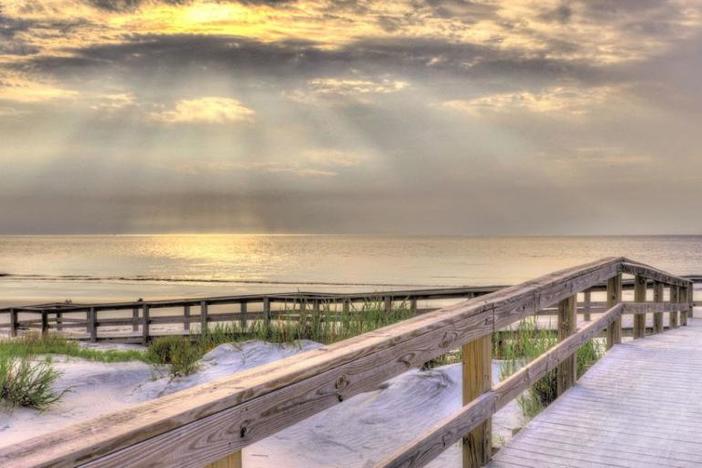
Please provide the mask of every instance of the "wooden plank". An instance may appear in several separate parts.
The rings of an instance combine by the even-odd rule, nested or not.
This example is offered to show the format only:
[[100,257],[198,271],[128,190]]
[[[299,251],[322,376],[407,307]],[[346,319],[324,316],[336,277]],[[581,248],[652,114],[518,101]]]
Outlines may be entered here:
[[97,312],[95,308],[91,308],[88,312],[88,320],[90,340],[92,342],[97,342]]
[[[538,415],[510,442],[496,454],[493,466],[500,466],[503,459],[513,462],[515,456],[524,456],[542,467],[563,464],[569,466],[615,466],[638,467],[661,466],[699,466],[702,462],[702,445],[698,437],[702,427],[702,360],[690,358],[690,351],[698,349],[702,336],[702,325],[690,320],[687,329],[656,335],[615,347],[583,376],[577,386]],[[686,399],[669,398],[671,394],[686,394]]]
[[242,468],[242,451],[238,451],[232,454],[231,454],[216,462],[206,465],[206,468]]
[[[664,285],[659,281],[654,281],[653,303],[663,303],[664,299],[663,298]],[[653,328],[655,334],[663,332],[663,312],[654,312],[653,317]]]
[[240,326],[242,330],[246,330],[248,326],[247,321],[247,303],[243,301],[240,305]]
[[200,325],[201,323],[200,332],[202,334],[206,334],[208,331],[208,301],[200,301]]
[[10,336],[12,337],[16,337],[17,335],[19,325],[18,316],[18,312],[16,309],[12,308],[10,310]]
[[143,303],[142,308],[142,340],[144,344],[148,343],[150,339],[150,304],[146,303]]
[[560,362],[576,352],[580,346],[598,334],[621,316],[623,305],[618,304],[604,314],[591,322],[576,333],[567,338],[499,384],[492,390],[481,395],[458,412],[436,423],[428,431],[407,444],[375,465],[379,467],[419,467],[428,463],[461,438],[466,433],[477,427],[483,420],[496,412],[536,382],[548,372],[554,369]]
[[41,313],[41,335],[43,336],[47,336],[48,334],[49,327],[48,320],[48,311],[44,309]]
[[191,305],[185,305],[183,309],[183,329],[187,331],[190,331],[190,314],[191,310],[190,309]]
[[[679,304],[679,286],[670,286],[670,300],[671,304]],[[676,328],[680,325],[678,319],[679,315],[677,309],[676,310],[669,312],[669,323],[671,328]]]
[[[608,280],[607,287],[607,304],[611,307],[621,302],[622,294],[622,276],[620,272],[614,277]],[[621,343],[621,317],[612,322],[607,332],[607,349],[611,348],[616,344]]]
[[621,272],[637,276],[639,275],[652,280],[660,281],[666,284],[678,286],[685,286],[690,283],[690,281],[682,278],[677,277],[671,274],[650,266],[628,260],[628,259],[621,263],[620,270]]
[[62,331],[63,329],[63,316],[62,312],[57,312],[55,313],[56,319],[56,327],[57,331]]
[[[646,278],[641,275],[635,275],[634,302],[642,303],[646,301],[646,296],[647,282]],[[646,314],[637,314],[634,318],[634,339],[639,339],[645,337]]]
[[[477,397],[491,389],[492,383],[492,335],[488,335],[468,343],[462,347],[462,361],[463,383],[462,389],[463,405],[468,404]],[[487,418],[477,427],[465,435],[463,439],[463,468],[481,467],[489,461],[492,448],[492,428],[491,419]]]
[[584,301],[583,306],[584,312],[584,320],[586,321],[590,321],[591,319],[591,312],[592,308],[591,293],[593,292],[589,289],[585,291],[584,292]]
[[132,310],[132,331],[137,332],[139,327],[139,307],[133,307]]
[[687,307],[689,304],[687,297],[687,286],[679,288],[679,301],[681,305],[685,306],[680,309],[680,326],[687,326],[688,322],[688,312]]
[[[575,333],[577,325],[576,310],[576,296],[572,296],[561,301],[558,308],[558,337],[559,341],[563,341],[574,333]],[[577,378],[576,375],[577,368],[576,363],[576,353],[564,359],[557,368],[557,395],[559,396],[575,384]]]

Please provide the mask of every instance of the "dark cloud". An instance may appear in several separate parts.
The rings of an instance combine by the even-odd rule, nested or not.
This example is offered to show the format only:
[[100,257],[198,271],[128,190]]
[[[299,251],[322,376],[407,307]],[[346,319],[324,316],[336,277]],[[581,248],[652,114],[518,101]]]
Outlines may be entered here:
[[573,11],[570,5],[564,3],[556,8],[540,15],[540,18],[547,21],[554,21],[563,24],[567,24],[570,20],[573,14]]

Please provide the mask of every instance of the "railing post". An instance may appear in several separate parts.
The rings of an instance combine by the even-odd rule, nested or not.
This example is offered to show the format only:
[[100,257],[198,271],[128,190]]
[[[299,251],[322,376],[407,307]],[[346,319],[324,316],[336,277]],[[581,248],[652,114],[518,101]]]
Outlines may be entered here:
[[[622,275],[620,273],[609,279],[607,285],[607,309],[609,309],[617,304],[621,302],[622,292]],[[607,331],[607,349],[609,349],[616,344],[621,343],[621,316],[609,324]]]
[[247,302],[243,301],[240,304],[240,326],[242,330],[242,332],[245,332],[247,327]]
[[16,337],[18,333],[19,324],[18,319],[18,312],[17,310],[13,308],[14,309],[10,309],[10,336],[12,337]]
[[[663,297],[664,285],[659,281],[655,281],[654,284],[653,295],[653,301],[657,303],[663,303]],[[653,323],[654,333],[662,333],[664,328],[663,325],[663,312],[656,312],[653,316]]]
[[[634,302],[645,302],[646,298],[647,282],[646,278],[640,275],[636,275],[634,282]],[[633,335],[634,339],[642,338],[645,336],[646,316],[648,314],[635,314],[633,322]]]
[[350,310],[351,302],[349,299],[345,299],[343,303],[343,313],[346,314],[350,313]]
[[208,332],[208,305],[206,301],[201,301],[200,306],[200,310],[201,328],[200,332],[202,336]]
[[589,290],[584,291],[584,301],[583,305],[584,311],[584,320],[587,321],[591,321],[591,290],[587,289]]
[[207,465],[205,468],[242,468],[242,451],[238,451],[218,461]]
[[46,310],[42,310],[41,313],[41,336],[47,336],[49,327],[48,322],[48,311]]
[[[577,327],[577,318],[576,314],[577,306],[577,294],[559,302],[558,307],[558,340],[562,341],[575,332]],[[577,368],[576,363],[576,354],[574,353],[559,364],[557,368],[557,396],[559,396],[575,384],[577,378],[576,375]]]
[[143,343],[146,344],[149,342],[150,328],[150,308],[148,304],[144,304],[142,308],[142,331]]
[[56,318],[56,327],[57,331],[62,331],[63,329],[63,325],[62,312],[56,312],[55,316]]
[[263,308],[265,324],[265,327],[267,330],[270,329],[271,323],[271,311],[270,298],[266,296],[266,297],[263,298]]
[[95,308],[91,307],[88,314],[89,320],[89,326],[90,342],[97,342],[97,313]]
[[[462,393],[464,406],[480,395],[491,389],[492,381],[492,335],[488,335],[463,345],[462,350],[462,364],[463,380]],[[481,467],[490,461],[492,445],[491,434],[492,428],[491,417],[463,438],[463,468]]]
[[688,297],[687,295],[689,306],[689,311],[688,315],[690,319],[694,319],[694,283],[690,282],[688,285]]
[[134,307],[132,310],[132,331],[134,332],[138,332],[139,326],[139,307]]
[[[670,285],[670,303],[675,304],[679,303],[679,290],[678,286]],[[669,313],[669,324],[670,328],[678,328],[679,324],[678,319],[678,311],[674,310]]]
[[190,305],[184,305],[184,318],[183,327],[184,331],[190,331],[190,320],[191,310]]
[[410,311],[412,315],[413,316],[417,314],[417,299],[415,298],[411,298],[410,301]]
[[384,300],[384,310],[387,314],[391,313],[392,309],[392,302],[393,302],[391,297],[385,297]]
[[[683,286],[679,288],[679,302],[682,304],[687,304],[688,300],[687,299],[687,287]],[[680,326],[687,326],[688,318],[688,314],[687,310],[681,309],[680,314]]]

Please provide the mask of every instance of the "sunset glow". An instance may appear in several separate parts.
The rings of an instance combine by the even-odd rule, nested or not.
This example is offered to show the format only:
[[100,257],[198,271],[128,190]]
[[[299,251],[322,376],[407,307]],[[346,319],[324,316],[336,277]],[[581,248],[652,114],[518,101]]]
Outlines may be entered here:
[[[370,232],[460,234],[659,232],[646,216],[652,212],[668,232],[694,232],[702,223],[678,214],[690,210],[702,167],[698,126],[702,103],[699,85],[702,2],[695,0],[655,2],[621,1],[376,1],[52,0],[0,0],[0,134],[3,177],[0,201],[4,232]],[[660,178],[669,181],[664,192],[647,204],[640,202]],[[618,212],[632,215],[624,225]]]

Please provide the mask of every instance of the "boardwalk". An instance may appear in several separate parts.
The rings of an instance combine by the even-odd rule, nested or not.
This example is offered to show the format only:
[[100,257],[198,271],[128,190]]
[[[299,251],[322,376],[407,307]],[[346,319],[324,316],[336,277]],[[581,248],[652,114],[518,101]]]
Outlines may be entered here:
[[508,445],[496,455],[490,466],[497,468],[518,466],[539,467],[580,467],[605,466],[628,467],[675,467],[702,466],[702,441],[699,436],[702,432],[702,320],[698,318],[690,321],[688,326],[639,340],[626,342],[613,348],[569,390],[526,426]]

